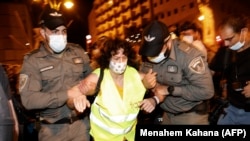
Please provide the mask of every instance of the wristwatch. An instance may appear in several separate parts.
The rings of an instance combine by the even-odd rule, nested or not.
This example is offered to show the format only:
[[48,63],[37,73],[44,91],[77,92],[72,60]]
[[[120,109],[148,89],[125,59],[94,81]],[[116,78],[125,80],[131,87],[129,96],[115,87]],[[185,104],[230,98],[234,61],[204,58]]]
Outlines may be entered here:
[[169,95],[173,95],[172,94],[174,90],[174,86],[168,86],[167,90],[168,90]]

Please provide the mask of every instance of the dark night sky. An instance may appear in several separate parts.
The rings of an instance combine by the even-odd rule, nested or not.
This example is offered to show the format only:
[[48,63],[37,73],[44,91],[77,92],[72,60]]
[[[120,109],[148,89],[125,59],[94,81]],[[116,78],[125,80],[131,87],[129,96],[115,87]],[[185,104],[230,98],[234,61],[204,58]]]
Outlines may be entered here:
[[[70,42],[77,43],[84,47],[85,49],[86,44],[85,37],[88,33],[89,35],[88,24],[88,15],[92,8],[92,4],[94,0],[71,0],[74,2],[74,6],[73,9],[65,9],[63,5],[61,5],[61,9],[62,11],[65,15],[67,19],[67,21],[73,20],[72,24],[69,26],[68,31],[68,41]],[[39,17],[42,12],[42,4],[36,4],[32,3],[34,4],[28,6],[29,10],[30,10],[32,23],[34,28],[37,27],[38,27]],[[32,1],[30,0],[1,0],[1,2],[21,3],[27,3],[27,1]]]
[[88,28],[88,15],[92,7],[92,1],[94,0],[79,0],[77,1],[75,0],[76,4],[74,5],[76,6],[74,10],[77,10],[74,12],[70,11],[69,14],[68,19],[73,19],[73,23],[69,26],[68,31],[68,40],[69,42],[73,42],[77,43],[81,45],[85,48],[85,37],[88,33],[89,35]]
[[79,44],[85,48],[86,48],[86,42],[85,37],[88,33],[89,35],[88,24],[88,14],[89,14],[92,7],[93,0],[74,0],[74,4],[75,2],[73,9],[62,9],[62,13],[63,11],[67,19],[67,21],[74,20],[68,28],[68,42],[78,43]]

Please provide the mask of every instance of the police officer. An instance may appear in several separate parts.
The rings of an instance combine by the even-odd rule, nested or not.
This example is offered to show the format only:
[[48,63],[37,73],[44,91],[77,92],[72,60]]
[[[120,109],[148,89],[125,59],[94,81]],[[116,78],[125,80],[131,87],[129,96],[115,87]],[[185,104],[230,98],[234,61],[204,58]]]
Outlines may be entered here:
[[212,77],[208,68],[208,63],[204,60],[204,56],[199,50],[195,49],[188,44],[179,40],[178,38],[172,39],[167,27],[165,24],[159,21],[153,21],[145,27],[143,34],[143,40],[142,45],[139,52],[143,57],[143,62],[141,67],[141,71],[147,72],[149,68],[152,68],[154,72],[157,72],[157,84],[152,90],[156,97],[160,103],[160,106],[164,111],[162,124],[208,124],[208,105],[207,100],[213,97],[214,91]]
[[229,106],[225,110],[225,114],[222,114],[217,124],[222,125],[228,124],[233,125],[240,125],[245,124],[250,125],[250,84],[249,86],[250,78],[250,66],[249,62],[250,58],[250,39],[248,35],[248,22],[247,18],[243,15],[230,15],[223,20],[222,20],[219,26],[219,31],[221,38],[224,42],[225,46],[228,46],[231,51],[229,54],[227,65],[228,64],[225,72],[226,84],[226,88],[227,94],[227,98],[229,102]]
[[[86,54],[85,50],[79,45],[67,42],[67,29],[64,16],[61,12],[53,9],[46,9],[41,16],[41,26],[40,33],[44,39],[39,48],[24,57],[23,65],[20,73],[19,88],[23,105],[29,110],[33,109],[38,110],[40,114],[41,128],[39,132],[39,141],[87,141],[90,139],[89,132],[89,121],[87,117],[84,113],[80,115],[73,109],[69,108],[66,103],[69,98],[73,98],[81,95],[80,90],[71,88],[88,75],[92,71],[89,62],[89,58]],[[86,107],[89,106],[89,102],[86,98]]]
[[207,50],[203,42],[202,41],[202,32],[201,28],[199,28],[195,23],[188,21],[186,21],[180,25],[180,38],[184,41],[191,44],[203,53],[206,58],[204,59],[207,60]]

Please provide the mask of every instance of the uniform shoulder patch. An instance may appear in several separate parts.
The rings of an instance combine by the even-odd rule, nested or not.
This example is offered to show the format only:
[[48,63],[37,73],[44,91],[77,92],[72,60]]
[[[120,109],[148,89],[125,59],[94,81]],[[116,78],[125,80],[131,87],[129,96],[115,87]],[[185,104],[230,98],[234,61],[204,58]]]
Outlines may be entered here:
[[203,60],[201,56],[194,58],[189,65],[189,69],[194,72],[198,74],[203,74],[205,71],[205,65]]
[[24,74],[20,74],[19,77],[19,89],[20,93],[25,86],[28,80],[28,75]]

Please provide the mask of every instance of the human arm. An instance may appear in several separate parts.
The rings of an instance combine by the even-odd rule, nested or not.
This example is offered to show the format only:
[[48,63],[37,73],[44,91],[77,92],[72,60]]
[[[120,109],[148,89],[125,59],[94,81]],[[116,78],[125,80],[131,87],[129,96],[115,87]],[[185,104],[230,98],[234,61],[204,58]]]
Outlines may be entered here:
[[[67,63],[67,68],[60,69],[64,62],[60,62],[59,65],[57,59],[48,62],[48,60],[44,59],[39,59],[35,57],[31,56],[29,57],[25,57],[20,74],[19,79],[19,89],[22,103],[27,110],[34,109],[57,108],[65,104],[69,97],[75,97],[81,95],[81,92],[74,91],[70,93],[70,88],[76,83],[77,83],[82,70],[80,70],[80,66],[72,63]],[[76,70],[78,71],[79,75],[76,75]],[[74,76],[71,74],[74,70]]]
[[156,83],[156,77],[157,73],[155,71],[154,73],[152,69],[149,69],[147,73],[140,73],[142,79],[143,85],[144,85],[146,89],[150,89],[154,87],[155,87]]
[[69,98],[67,102],[68,107],[72,108],[70,109],[75,109],[79,112],[84,112],[85,109],[90,107],[90,103],[89,100],[88,100],[86,95],[80,95],[80,96],[73,98]]
[[156,99],[158,99],[159,102],[157,103],[159,103],[163,102],[167,95],[169,95],[169,91],[168,90],[169,86],[163,85],[157,83],[156,86],[152,89],[152,93],[153,92]]
[[85,78],[86,79],[81,80],[78,86],[78,87],[80,91],[83,95],[88,95],[90,96],[95,94],[97,85],[97,82],[99,78],[100,77],[96,75],[98,74],[92,73]]
[[184,64],[183,70],[185,75],[186,80],[185,85],[177,86],[174,87],[174,91],[172,93],[173,96],[179,96],[183,98],[184,99],[191,101],[200,101],[209,99],[213,97],[214,93],[214,87],[210,70],[208,67],[207,61],[204,61],[202,57],[200,56],[196,56],[198,57],[194,57],[189,60],[187,58],[187,62],[185,66]]
[[[5,109],[9,108],[8,109],[10,112],[11,118],[13,118],[14,126],[14,128],[13,141],[18,141],[19,131],[19,125],[15,110],[13,105],[11,94],[11,90],[8,76],[6,72],[2,66],[0,64],[0,86],[1,100],[6,99],[1,96],[5,96],[2,94],[5,94],[6,98],[7,101],[8,99],[7,105],[5,105],[9,107],[1,107],[3,108],[7,108]],[[3,113],[6,114],[8,113]]]
[[91,73],[91,74],[84,79],[85,80],[80,81],[80,83],[78,85],[74,86],[74,89],[81,92],[82,94],[82,95],[77,97],[71,98],[70,97],[67,101],[67,104],[70,108],[75,109],[79,112],[83,112],[87,107],[90,107],[90,102],[88,101],[86,96],[95,94],[96,87],[96,83],[98,82],[94,82],[92,81],[97,81],[98,77],[95,73]]
[[159,103],[163,102],[167,95],[169,95],[168,88],[167,90],[168,86],[157,84],[155,84],[157,85],[153,88],[151,90],[154,95],[152,97],[144,99],[140,104],[141,111],[142,110],[143,110],[149,113],[151,113]]
[[250,81],[248,81],[247,80],[246,85],[243,89],[242,93],[246,98],[250,98]]
[[139,103],[140,110],[142,110],[148,113],[154,112],[153,111],[158,103],[156,99],[153,97],[149,97],[151,98],[142,99],[144,100]]
[[[158,65],[153,67],[157,69],[157,79],[158,83],[155,89],[156,92],[154,92],[157,96],[157,93],[162,93],[159,95],[164,95],[168,94],[168,89],[171,85],[174,89],[169,97],[168,95],[165,100],[172,101],[167,103],[169,104],[176,103],[175,100],[182,99],[183,102],[188,101],[201,101],[206,100],[210,98],[214,95],[214,89],[213,85],[212,76],[209,68],[206,61],[201,56],[203,55],[198,51],[192,48],[187,52],[181,52],[180,50],[178,60],[170,59],[164,64]],[[149,66],[148,64],[144,66]]]
[[11,99],[8,100],[8,101],[11,112],[14,122],[14,130],[13,141],[18,141],[19,131],[19,125],[16,113],[14,107],[13,103]]

